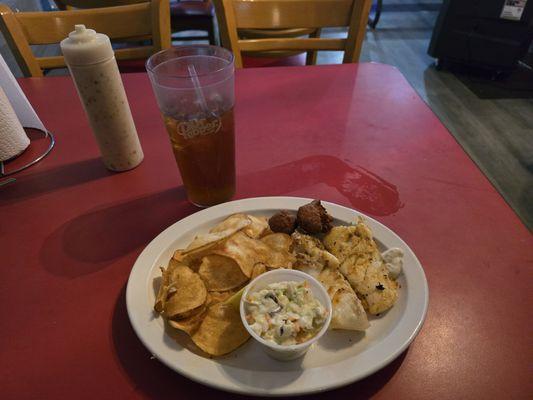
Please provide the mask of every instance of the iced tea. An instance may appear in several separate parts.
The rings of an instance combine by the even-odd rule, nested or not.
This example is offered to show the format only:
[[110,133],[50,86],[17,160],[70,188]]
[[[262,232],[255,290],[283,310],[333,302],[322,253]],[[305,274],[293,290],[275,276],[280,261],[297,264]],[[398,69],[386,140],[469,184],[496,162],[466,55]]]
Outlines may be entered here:
[[193,45],[191,46],[175,46],[152,55],[147,62],[147,69],[158,104],[165,121],[175,156],[189,200],[199,206],[209,206],[230,200],[235,192],[235,146],[233,109],[235,102],[234,79],[234,58],[232,53],[221,47],[206,45]]
[[199,119],[180,119],[170,116],[164,116],[165,124],[170,137],[174,154],[190,201],[199,206],[209,206],[230,200],[235,192],[235,163],[234,124],[233,107],[219,116],[215,115]]

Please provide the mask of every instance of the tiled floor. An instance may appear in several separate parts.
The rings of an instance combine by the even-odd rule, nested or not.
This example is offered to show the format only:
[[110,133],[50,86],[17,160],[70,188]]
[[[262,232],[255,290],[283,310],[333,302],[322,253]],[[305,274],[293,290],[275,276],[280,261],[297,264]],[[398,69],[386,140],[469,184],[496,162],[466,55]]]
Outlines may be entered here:
[[[433,59],[426,54],[440,0],[385,0],[384,10],[377,29],[367,31],[361,61],[372,61],[395,65],[405,76],[421,97],[432,109],[529,228],[533,230],[533,100],[504,98],[498,99],[481,99],[450,72],[437,71],[433,65]],[[21,10],[39,9],[40,0],[3,0],[8,4]],[[338,63],[342,61],[342,54],[334,52],[321,52],[318,58],[319,63]],[[0,44],[1,53],[16,74],[21,74],[5,44],[2,40]],[[325,36],[339,37],[345,35],[345,30],[329,29],[324,32]],[[58,50],[48,47],[37,52],[51,54]]]

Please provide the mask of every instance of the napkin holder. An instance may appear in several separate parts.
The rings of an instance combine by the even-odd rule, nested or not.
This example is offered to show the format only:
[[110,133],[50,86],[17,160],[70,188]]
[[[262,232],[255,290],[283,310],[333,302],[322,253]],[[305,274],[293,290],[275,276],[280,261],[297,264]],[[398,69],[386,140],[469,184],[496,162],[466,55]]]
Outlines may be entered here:
[[[52,133],[47,130],[35,112],[3,58],[0,54],[0,85],[5,93],[17,117],[25,131],[31,129],[38,131],[48,140],[48,144],[45,150],[40,154],[29,160],[23,165],[12,168],[7,167],[27,152],[27,149],[17,156],[5,161],[0,161],[0,179],[17,173],[28,168],[37,163],[47,156],[55,145],[55,139]],[[0,181],[0,185],[15,181],[13,179],[9,179]],[[30,145],[27,147],[32,147],[30,136]]]

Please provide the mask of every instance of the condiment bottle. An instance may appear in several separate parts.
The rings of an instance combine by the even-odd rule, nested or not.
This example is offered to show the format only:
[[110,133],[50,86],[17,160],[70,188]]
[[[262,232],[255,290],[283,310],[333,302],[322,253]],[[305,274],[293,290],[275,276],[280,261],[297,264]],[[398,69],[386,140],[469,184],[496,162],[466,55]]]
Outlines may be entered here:
[[143,160],[143,153],[134,123],[109,37],[90,29],[86,29],[85,25],[75,25],[75,30],[65,39],[60,43],[61,49],[68,67],[72,76],[93,132],[99,146],[103,161],[107,168],[114,171],[122,171],[134,168]]

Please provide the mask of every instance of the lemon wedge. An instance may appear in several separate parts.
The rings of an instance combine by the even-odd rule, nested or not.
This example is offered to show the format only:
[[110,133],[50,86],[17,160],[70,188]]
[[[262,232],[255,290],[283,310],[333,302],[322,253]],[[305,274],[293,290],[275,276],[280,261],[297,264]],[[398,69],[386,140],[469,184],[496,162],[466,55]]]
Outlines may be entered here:
[[230,304],[231,305],[237,310],[239,310],[240,306],[240,301],[242,297],[242,295],[246,286],[242,288],[225,301],[226,304]]

